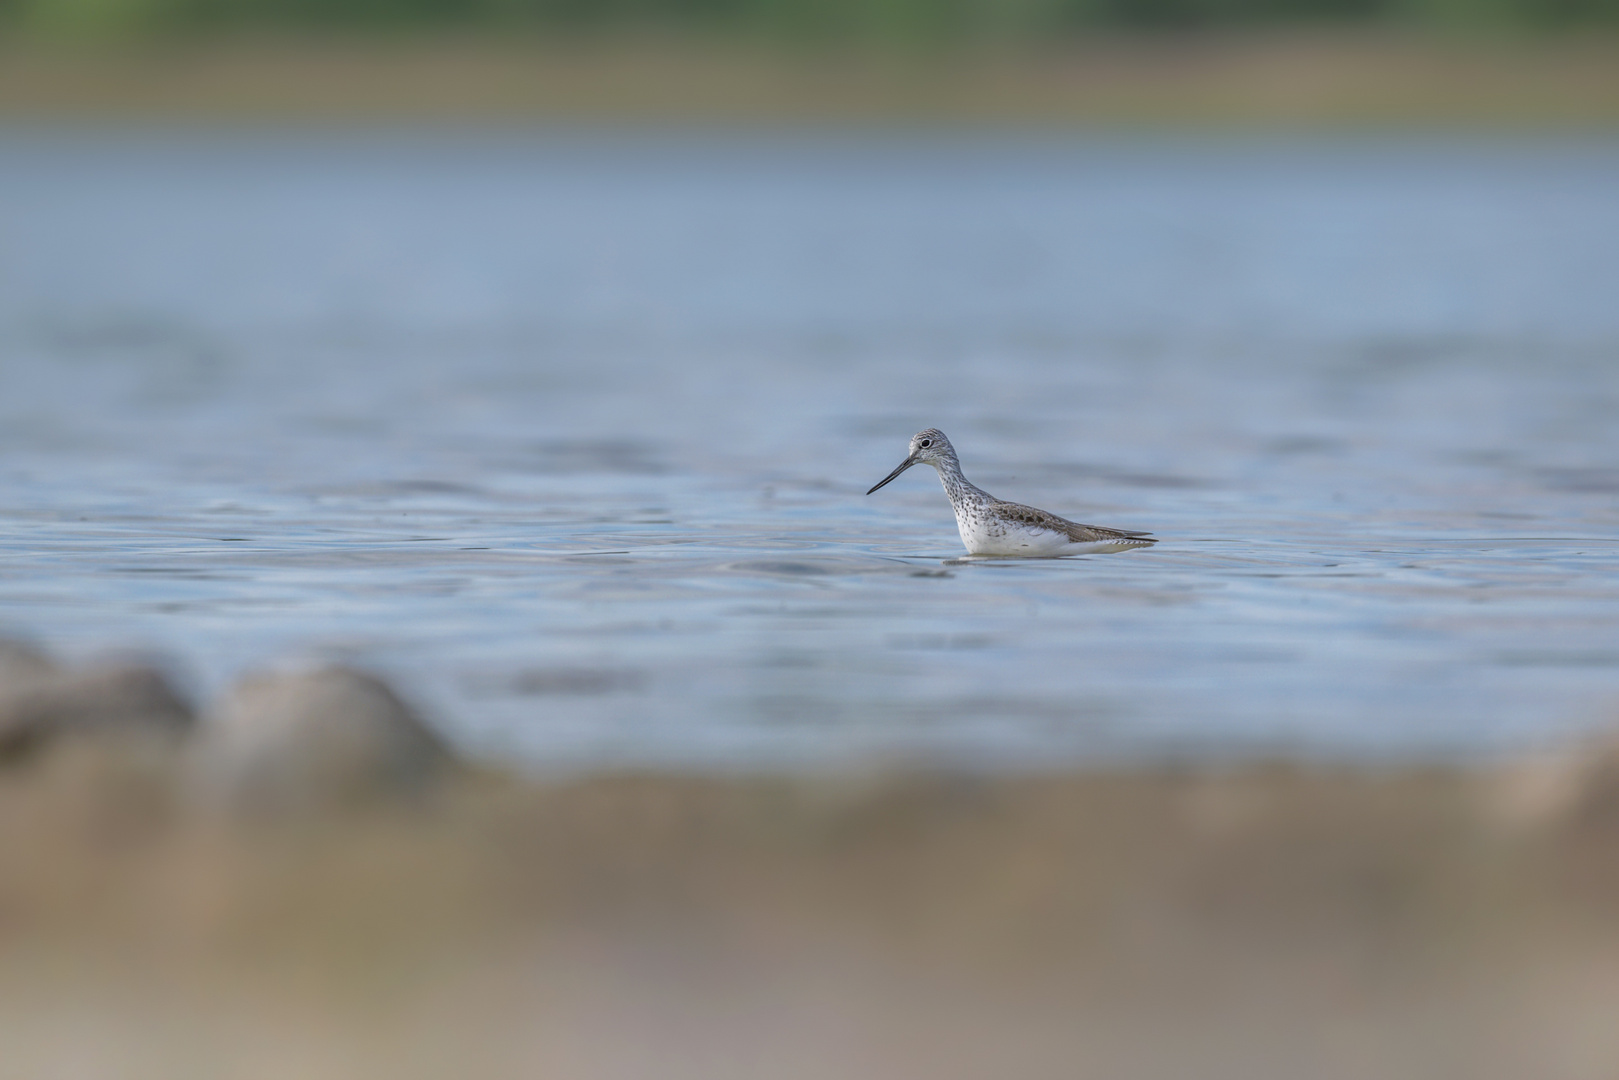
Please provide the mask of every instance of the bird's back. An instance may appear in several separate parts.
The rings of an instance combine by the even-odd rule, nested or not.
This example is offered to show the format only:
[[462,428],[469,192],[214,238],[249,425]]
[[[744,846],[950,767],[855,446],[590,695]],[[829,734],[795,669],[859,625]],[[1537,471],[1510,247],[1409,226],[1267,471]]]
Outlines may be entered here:
[[1066,534],[1071,543],[1090,543],[1110,541],[1130,541],[1142,544],[1156,543],[1147,532],[1127,531],[1076,523],[1039,509],[1025,505],[997,500],[991,506],[992,513],[1009,521],[1034,529]]

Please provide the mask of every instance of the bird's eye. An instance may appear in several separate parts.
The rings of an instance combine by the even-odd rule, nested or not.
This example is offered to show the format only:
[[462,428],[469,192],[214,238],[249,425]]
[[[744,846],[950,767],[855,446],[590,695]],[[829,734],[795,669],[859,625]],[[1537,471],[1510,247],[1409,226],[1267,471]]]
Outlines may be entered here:
[[932,444],[932,439],[926,439],[921,441],[919,445],[923,448],[929,448]]

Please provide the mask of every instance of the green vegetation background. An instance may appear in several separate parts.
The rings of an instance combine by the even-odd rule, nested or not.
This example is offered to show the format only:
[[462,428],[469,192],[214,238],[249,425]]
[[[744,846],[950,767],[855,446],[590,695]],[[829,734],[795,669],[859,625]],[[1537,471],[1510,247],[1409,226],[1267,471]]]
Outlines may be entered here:
[[651,33],[712,37],[740,37],[789,42],[911,47],[956,44],[1013,44],[1055,40],[1099,30],[1168,30],[1330,25],[1524,33],[1619,24],[1619,0],[0,0],[0,35],[11,37],[72,37],[115,38],[257,31],[394,33],[427,30],[536,33],[549,36]]

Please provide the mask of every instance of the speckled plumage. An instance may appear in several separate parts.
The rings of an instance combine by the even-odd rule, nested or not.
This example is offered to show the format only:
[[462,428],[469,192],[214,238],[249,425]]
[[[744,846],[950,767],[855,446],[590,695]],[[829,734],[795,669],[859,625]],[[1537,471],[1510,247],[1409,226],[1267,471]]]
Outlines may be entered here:
[[1000,500],[969,482],[962,473],[956,452],[947,437],[940,431],[930,428],[916,434],[911,440],[909,456],[890,475],[867,492],[872,493],[918,462],[935,467],[954,509],[962,541],[971,555],[1050,556],[1153,544],[1148,534],[1079,524],[1033,507]]

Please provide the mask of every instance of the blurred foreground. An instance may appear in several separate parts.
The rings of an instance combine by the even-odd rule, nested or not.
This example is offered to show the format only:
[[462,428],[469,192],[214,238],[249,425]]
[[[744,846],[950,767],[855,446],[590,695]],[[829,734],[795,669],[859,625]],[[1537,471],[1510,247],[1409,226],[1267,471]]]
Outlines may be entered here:
[[[218,710],[183,738],[128,738],[186,726],[160,701],[161,724],[111,709],[105,674],[48,683],[12,664],[12,694],[0,702],[0,738],[32,724],[33,742],[10,741],[0,784],[0,1032],[9,1075],[156,1077],[1068,1077],[1612,1077],[1619,1069],[1612,1005],[1619,990],[1619,763],[1601,749],[1490,769],[1356,771],[1286,766],[1009,776],[920,775],[776,777],[602,776],[538,783],[455,768],[427,787],[372,777],[367,800],[299,799],[232,809],[196,791],[190,745],[226,722]],[[340,739],[367,698],[276,691],[309,679],[239,691],[234,716],[286,731],[290,713],[321,753],[379,754]],[[354,770],[317,780],[335,791]]]

